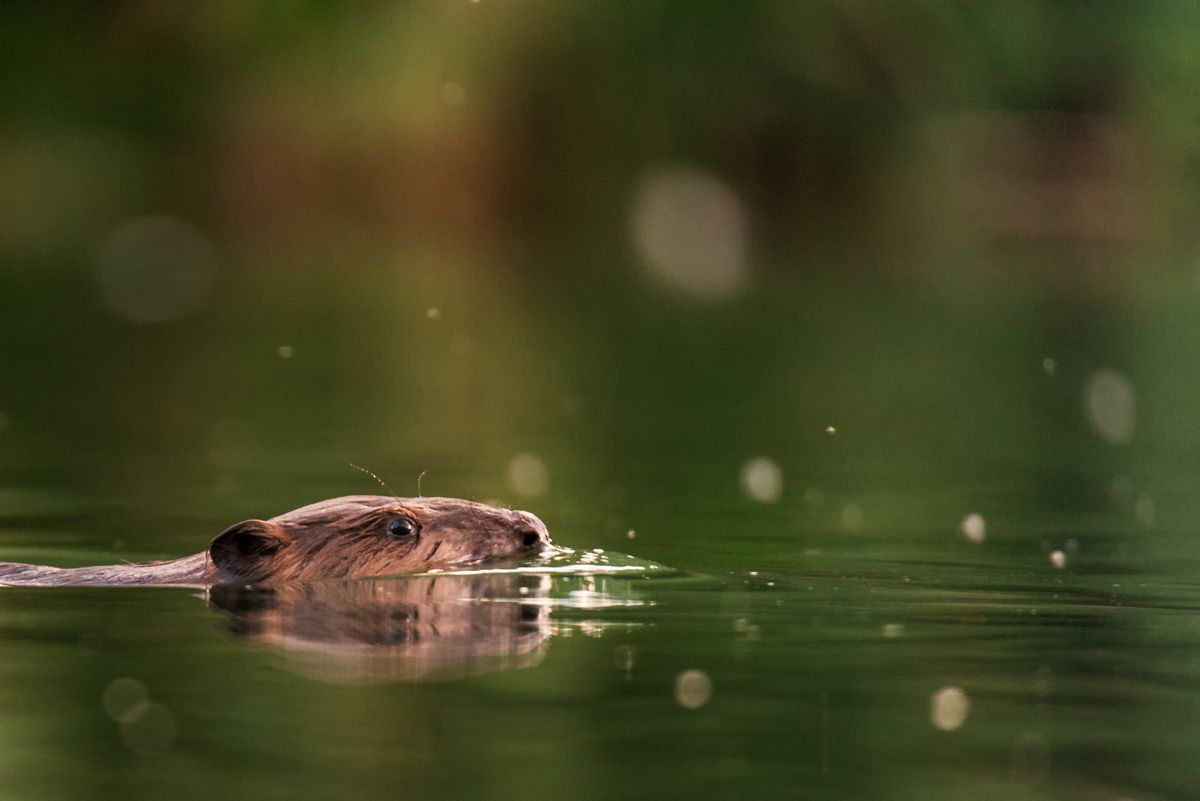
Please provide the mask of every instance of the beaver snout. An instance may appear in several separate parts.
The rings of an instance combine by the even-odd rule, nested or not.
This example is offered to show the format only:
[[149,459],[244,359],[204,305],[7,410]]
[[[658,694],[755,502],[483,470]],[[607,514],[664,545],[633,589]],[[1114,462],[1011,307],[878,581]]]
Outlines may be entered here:
[[525,551],[540,551],[550,545],[551,541],[546,527],[542,521],[532,514],[518,511],[515,529],[520,546]]
[[547,542],[540,533],[532,530],[527,530],[520,533],[521,548],[528,550],[540,549]]

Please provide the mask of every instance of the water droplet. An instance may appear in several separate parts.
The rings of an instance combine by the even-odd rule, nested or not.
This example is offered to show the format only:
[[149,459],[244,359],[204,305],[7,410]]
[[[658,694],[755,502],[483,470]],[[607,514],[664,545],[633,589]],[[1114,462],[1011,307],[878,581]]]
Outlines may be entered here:
[[756,457],[746,462],[741,469],[741,484],[744,494],[751,499],[763,503],[775,503],[782,495],[783,483],[782,471],[774,461],[767,457]]
[[1067,555],[1061,550],[1055,550],[1050,553],[1049,558],[1051,563],[1055,568],[1060,569],[1064,568],[1067,562]]
[[633,529],[629,529],[626,533],[627,538],[633,540],[636,536],[636,531]]
[[827,425],[824,430],[828,434],[835,434],[837,429],[832,425]]
[[961,529],[965,537],[970,541],[974,543],[982,543],[986,537],[986,524],[984,518],[980,515],[976,513],[971,513],[962,522]]
[[535,454],[526,452],[515,455],[510,462],[508,473],[510,485],[520,495],[527,497],[535,497],[543,495],[547,492],[549,484],[549,472],[543,460]]
[[703,706],[710,700],[713,689],[712,683],[708,676],[702,671],[693,669],[682,672],[676,678],[674,693],[675,700],[680,705],[689,709],[695,709]]
[[968,697],[959,687],[949,686],[937,690],[931,698],[931,720],[934,726],[944,731],[952,731],[958,729],[966,720],[969,710],[970,703]]

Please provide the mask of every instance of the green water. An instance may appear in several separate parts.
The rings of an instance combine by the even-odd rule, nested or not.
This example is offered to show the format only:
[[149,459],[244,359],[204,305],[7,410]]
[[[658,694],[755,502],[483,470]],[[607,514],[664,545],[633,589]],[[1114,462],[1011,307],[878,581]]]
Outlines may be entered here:
[[[780,299],[755,298],[720,312],[632,301],[619,326],[585,318],[592,300],[561,284],[502,322],[472,316],[451,297],[440,320],[389,314],[395,300],[353,298],[369,314],[332,318],[324,339],[288,327],[288,311],[266,309],[257,341],[221,336],[239,317],[238,300],[169,335],[97,323],[88,355],[70,349],[68,333],[45,329],[75,369],[70,384],[7,338],[10,368],[27,379],[9,387],[0,500],[0,558],[64,565],[179,556],[197,551],[228,524],[341,494],[377,491],[347,460],[370,467],[400,492],[455,495],[527,508],[544,518],[557,544],[573,549],[572,570],[388,579],[298,595],[149,589],[9,589],[0,594],[0,779],[6,799],[211,797],[215,794],[295,798],[1189,799],[1200,793],[1200,771],[1191,755],[1200,713],[1200,556],[1189,400],[1197,379],[1173,345],[1193,325],[1173,300],[1106,326],[1117,346],[1073,342],[1016,295],[889,296],[835,282],[814,282],[789,315]],[[1129,442],[1110,442],[1088,406],[1096,373],[1115,369],[1137,396],[1099,399],[1135,425]],[[340,310],[346,295],[335,291],[303,308]],[[465,331],[476,347],[456,360],[453,339]],[[7,322],[35,330],[32,314],[16,309]],[[604,572],[605,563],[660,570]]]
[[[1185,295],[1142,306],[1129,318],[1098,309],[1030,305],[1021,293],[914,289],[889,294],[836,279],[704,310],[632,288],[598,298],[565,279],[511,291],[502,315],[453,282],[437,286],[440,320],[426,317],[418,277],[398,273],[369,293],[357,282],[285,306],[259,306],[250,331],[231,336],[255,302],[236,290],[199,319],[169,329],[126,327],[79,300],[71,327],[42,326],[36,304],[11,306],[3,324],[41,339],[0,338],[9,374],[0,460],[0,559],[69,565],[194,554],[227,525],[336,495],[378,491],[348,460],[370,467],[402,495],[423,492],[505,503],[538,513],[559,545],[576,550],[577,571],[395,579],[297,598],[153,589],[6,590],[0,594],[0,785],[10,798],[453,798],[1188,799],[1200,794],[1200,770],[1191,755],[1200,713],[1200,553],[1192,402],[1198,380],[1183,347],[1197,326]],[[664,565],[659,572],[589,574],[593,560]],[[1082,342],[1056,318],[1099,319],[1104,335]],[[1094,387],[1111,370],[1135,397]],[[314,332],[290,320],[326,319]]]
[[[729,492],[729,522],[716,515],[720,502],[656,516],[636,512],[636,536],[606,536],[603,526],[556,528],[560,542],[612,544],[603,554],[576,553],[544,568],[350,582],[294,593],[152,589],[7,589],[0,598],[1,773],[7,798],[202,798],[217,793],[265,797],[580,798],[1190,798],[1200,787],[1200,773],[1189,756],[1200,713],[1200,628],[1193,618],[1200,599],[1184,535],[1158,532],[1153,549],[1124,537],[1132,525],[1120,511],[1088,517],[1014,515],[1020,494],[991,489],[986,504],[1000,510],[980,544],[963,537],[957,519],[933,513],[971,492],[950,481],[930,496],[905,495],[905,528],[872,526],[869,512],[884,502],[861,497],[862,523],[848,529],[829,497],[779,503],[764,516]],[[52,559],[57,549],[23,549],[14,543],[41,536],[65,543],[59,563],[112,558],[116,551],[87,552],[102,524],[30,519],[6,527],[4,556]],[[673,566],[641,570],[617,549],[661,557]],[[655,529],[687,529],[668,540]]]

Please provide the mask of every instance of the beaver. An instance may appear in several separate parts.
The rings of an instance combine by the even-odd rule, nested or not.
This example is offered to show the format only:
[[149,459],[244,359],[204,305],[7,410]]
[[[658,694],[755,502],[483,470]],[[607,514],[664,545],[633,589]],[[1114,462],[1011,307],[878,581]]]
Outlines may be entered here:
[[266,520],[249,519],[229,527],[213,540],[206,551],[174,560],[72,568],[0,562],[0,586],[161,585],[201,587],[224,584],[262,585],[423,572],[457,568],[496,558],[534,555],[552,547],[546,527],[535,515],[453,498],[409,498],[357,495],[321,501]]

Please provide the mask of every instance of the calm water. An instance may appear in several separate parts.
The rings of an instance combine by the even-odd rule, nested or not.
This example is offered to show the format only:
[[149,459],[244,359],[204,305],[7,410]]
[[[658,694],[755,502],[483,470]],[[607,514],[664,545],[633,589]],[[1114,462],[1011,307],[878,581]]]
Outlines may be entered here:
[[[578,552],[574,572],[424,576],[264,594],[131,588],[0,591],[0,783],[5,798],[343,798],[1086,799],[1143,801],[1200,797],[1200,767],[1192,757],[1200,712],[1200,561],[1194,402],[1200,383],[1180,348],[1200,331],[1184,296],[1129,319],[1100,306],[1040,307],[1018,293],[865,287],[835,280],[750,296],[731,307],[696,308],[630,289],[589,292],[581,272],[549,286],[486,274],[443,285],[363,270],[380,281],[335,287],[310,280],[293,303],[256,306],[246,286],[177,329],[132,328],[79,301],[74,332],[40,325],[51,289],[30,288],[36,304],[8,303],[0,464],[0,559],[70,565],[193,554],[233,521],[276,514],[321,498],[379,490],[347,460],[375,470],[400,494],[447,495],[521,506],[543,517],[557,543]],[[598,573],[605,559],[662,570]]]
[[[862,498],[849,514],[831,496],[784,499],[738,541],[758,544],[759,563],[724,541],[730,532],[713,501],[690,512],[643,518],[632,539],[622,532],[601,555],[582,547],[607,538],[601,528],[555,531],[559,541],[581,549],[553,570],[495,571],[342,583],[273,592],[120,589],[4,590],[0,597],[1,775],[6,798],[248,796],[466,798],[598,798],[1160,799],[1196,797],[1200,770],[1190,757],[1200,713],[1196,568],[1159,532],[1157,549],[1132,547],[1114,523],[1138,524],[1119,512],[1086,518],[1011,513],[986,520],[982,543],[965,536],[957,519],[914,516],[903,532],[871,525],[872,508],[943,510],[967,488],[948,484],[936,497]],[[114,558],[127,549],[91,549],[123,512],[80,504],[73,518],[8,517],[3,556],[77,563]],[[640,569],[617,548],[666,559],[674,568]],[[61,499],[25,494],[7,499],[30,507]],[[76,545],[21,545],[38,538]],[[999,507],[1006,495],[992,490],[988,502]],[[688,529],[664,541],[655,532]]]

